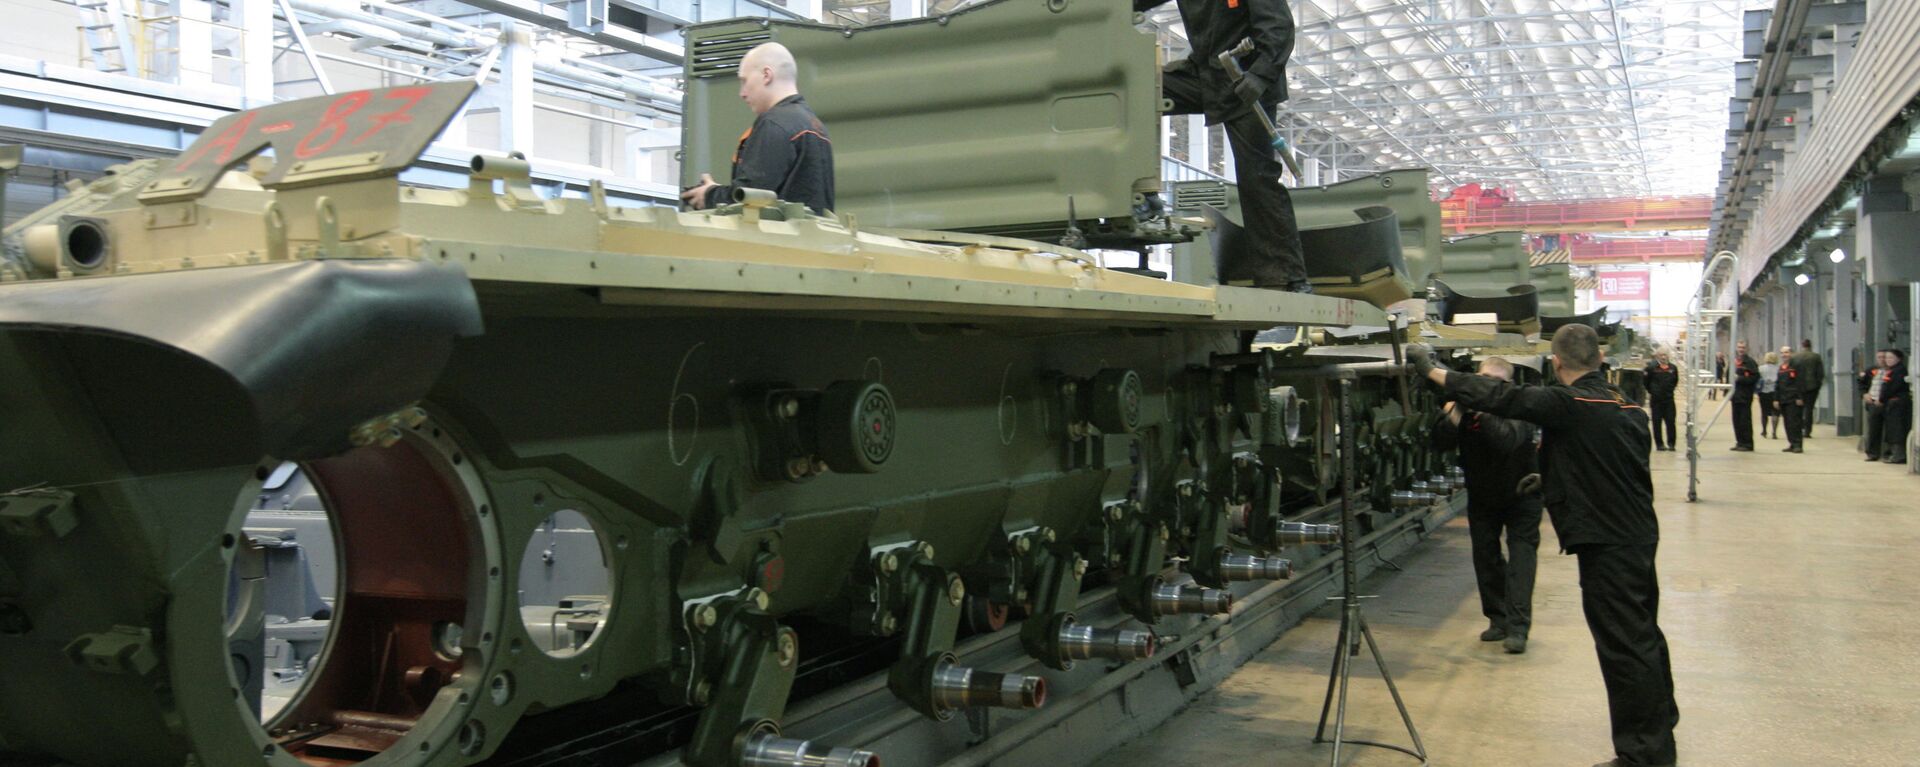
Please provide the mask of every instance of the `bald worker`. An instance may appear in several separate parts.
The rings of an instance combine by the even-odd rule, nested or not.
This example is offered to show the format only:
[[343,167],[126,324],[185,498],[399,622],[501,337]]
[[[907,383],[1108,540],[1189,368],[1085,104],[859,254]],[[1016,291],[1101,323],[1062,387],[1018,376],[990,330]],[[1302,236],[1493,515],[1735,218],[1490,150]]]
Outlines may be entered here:
[[734,155],[730,184],[719,184],[708,173],[701,173],[701,183],[681,193],[682,200],[695,211],[731,203],[740,188],[771,190],[779,200],[803,203],[819,215],[834,208],[834,173],[832,145],[825,127],[800,95],[797,86],[797,64],[789,49],[777,43],[765,43],[750,50],[739,64],[740,96],[758,117],[740,139]]

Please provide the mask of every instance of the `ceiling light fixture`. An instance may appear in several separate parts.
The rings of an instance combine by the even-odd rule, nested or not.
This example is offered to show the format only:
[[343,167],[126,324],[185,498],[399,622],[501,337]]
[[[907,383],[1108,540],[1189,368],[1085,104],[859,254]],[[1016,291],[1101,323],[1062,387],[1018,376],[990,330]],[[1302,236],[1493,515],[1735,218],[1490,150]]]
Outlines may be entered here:
[[1830,252],[1829,257],[1832,262],[1836,264],[1841,263],[1846,259],[1847,255],[1843,249],[1836,248]]

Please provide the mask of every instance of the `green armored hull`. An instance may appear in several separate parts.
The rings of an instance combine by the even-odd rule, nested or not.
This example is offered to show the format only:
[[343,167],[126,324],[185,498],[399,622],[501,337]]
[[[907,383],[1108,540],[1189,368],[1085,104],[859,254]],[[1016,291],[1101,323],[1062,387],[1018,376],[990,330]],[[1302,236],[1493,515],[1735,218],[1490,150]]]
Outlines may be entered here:
[[[982,707],[1036,708],[1075,661],[1150,659],[1160,633],[1178,633],[1287,569],[1282,553],[1314,557],[1334,531],[1294,518],[1329,495],[1333,417],[1324,377],[1344,358],[1317,353],[1319,332],[1270,350],[1250,348],[1257,329],[1389,325],[1378,308],[1340,299],[1165,282],[1104,270],[1076,250],[979,236],[876,231],[762,198],[701,215],[534,195],[521,160],[476,157],[468,190],[403,188],[395,180],[472,88],[464,84],[363,91],[223,118],[179,159],[129,165],[7,229],[0,280],[0,415],[17,438],[0,443],[0,749],[0,754],[92,765],[470,764],[529,750],[527,724],[683,711],[689,723],[664,741],[692,765],[869,765],[872,752],[784,738],[780,727],[801,669],[853,646],[878,657],[898,704],[936,721]],[[1453,492],[1438,456],[1423,447],[1431,396],[1376,377],[1360,388],[1370,529]],[[321,550],[298,546],[299,504],[274,500],[297,470],[322,508],[338,577],[291,615],[287,565]],[[1045,672],[1000,673],[963,665],[952,652],[963,633],[1008,631]],[[1083,592],[1111,587],[1117,615],[1099,626],[1079,619]],[[299,681],[272,705],[274,675]]]

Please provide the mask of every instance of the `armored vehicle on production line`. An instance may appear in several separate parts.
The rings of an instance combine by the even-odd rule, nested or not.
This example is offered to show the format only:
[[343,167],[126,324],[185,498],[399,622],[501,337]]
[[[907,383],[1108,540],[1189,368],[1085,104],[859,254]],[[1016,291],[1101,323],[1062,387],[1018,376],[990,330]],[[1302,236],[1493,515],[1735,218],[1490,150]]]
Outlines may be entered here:
[[[1338,491],[1331,376],[1366,374],[1353,394],[1363,512],[1350,530],[1386,556],[1447,517],[1461,485],[1426,439],[1434,395],[1395,376],[1396,322],[1370,302],[1160,280],[1101,268],[1086,251],[1007,235],[1178,233],[1185,224],[1137,198],[1074,194],[1076,212],[1020,217],[983,201],[977,219],[819,215],[755,191],[708,213],[610,206],[597,188],[581,199],[537,195],[521,157],[475,156],[467,189],[422,189],[397,180],[473,91],[462,81],[351,92],[231,114],[211,125],[181,157],[125,164],[5,230],[0,272],[0,588],[0,759],[89,765],[689,764],[697,767],[910,764],[1000,756],[1136,678],[1205,683],[1299,616],[1293,599],[1326,592],[1335,527],[1322,523]],[[927,25],[998,25],[1037,8],[1125,44],[1122,94],[1151,82],[1151,42],[1094,4],[1060,1],[1027,8],[996,2]],[[1099,132],[1134,125],[1134,100],[1049,107],[1063,125]],[[1073,189],[1157,177],[1128,158]],[[1427,327],[1436,345],[1465,349],[1498,338]],[[1098,729],[1061,740],[1098,753],[1117,733]],[[1177,697],[1132,706],[1133,717],[1170,716]],[[690,38],[692,72],[711,65],[703,32]],[[842,193],[859,206],[885,206],[877,193]],[[862,188],[858,153],[843,177]]]

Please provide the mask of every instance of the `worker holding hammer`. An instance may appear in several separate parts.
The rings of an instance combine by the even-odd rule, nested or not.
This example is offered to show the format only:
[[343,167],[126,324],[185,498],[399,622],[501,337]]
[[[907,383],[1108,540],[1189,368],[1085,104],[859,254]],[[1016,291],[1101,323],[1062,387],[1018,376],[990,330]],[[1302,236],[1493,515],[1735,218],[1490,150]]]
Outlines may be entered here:
[[[1254,246],[1252,254],[1240,262],[1220,264],[1221,282],[1307,293],[1312,292],[1305,267],[1296,220],[1289,193],[1279,181],[1283,167],[1270,121],[1273,109],[1288,97],[1285,68],[1294,44],[1295,24],[1287,0],[1176,0],[1193,50],[1187,59],[1170,63],[1162,77],[1163,94],[1174,106],[1167,114],[1204,114],[1208,125],[1223,124],[1234,158],[1245,224]],[[1144,12],[1168,0],[1134,0],[1135,12]]]

